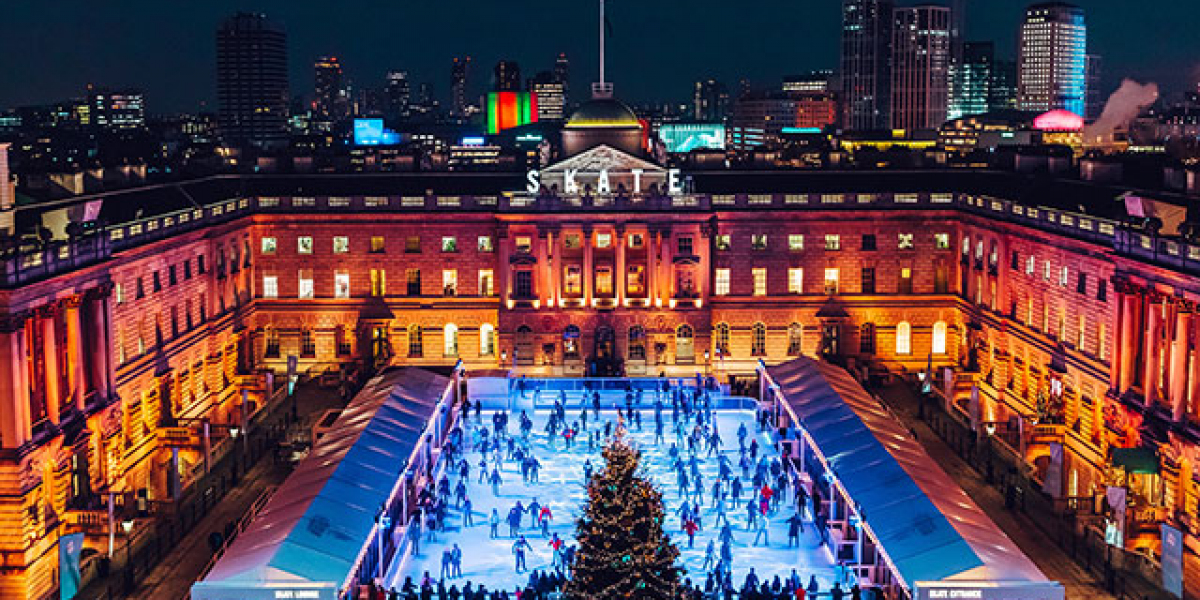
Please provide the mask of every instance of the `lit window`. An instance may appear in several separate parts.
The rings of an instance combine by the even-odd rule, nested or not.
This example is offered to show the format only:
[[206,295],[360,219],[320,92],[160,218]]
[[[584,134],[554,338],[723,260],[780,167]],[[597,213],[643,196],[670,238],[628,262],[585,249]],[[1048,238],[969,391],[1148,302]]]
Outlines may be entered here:
[[788,356],[798,356],[802,353],[803,327],[800,323],[791,323],[788,329]]
[[458,329],[456,325],[447,323],[444,327],[444,357],[454,357],[458,356]]
[[114,291],[115,301],[118,305],[123,304],[125,301],[124,289],[122,284],[118,283],[114,285]]
[[788,237],[788,246],[790,251],[800,251],[804,249],[804,235],[800,234],[790,234]]
[[350,298],[350,276],[348,272],[341,271],[335,273],[335,298]]
[[753,295],[758,296],[763,296],[767,295],[767,268],[752,268],[753,282]]
[[335,236],[333,239],[333,252],[336,254],[349,253],[349,238],[345,236]]
[[484,323],[480,328],[480,356],[493,356],[495,353],[495,330],[493,325]]
[[933,327],[932,350],[933,354],[941,355],[946,353],[947,343],[947,323],[940,321],[935,323]]
[[625,293],[636,296],[645,293],[644,276],[644,267],[640,265],[632,265],[627,268],[626,284],[627,288]]
[[581,247],[581,238],[579,234],[566,234],[563,239],[563,247],[568,250],[577,249]]
[[297,238],[297,250],[298,254],[307,255],[313,253],[313,238],[310,236],[301,236]]
[[606,249],[612,247],[612,235],[608,233],[599,233],[596,237],[596,247],[600,249]]
[[728,356],[730,352],[730,326],[725,323],[719,323],[716,327],[716,338],[715,343],[716,351],[719,356]]
[[385,238],[381,236],[373,236],[371,239],[370,248],[370,252],[375,253],[381,253],[385,251]]
[[382,297],[386,295],[386,272],[382,269],[371,269],[370,274],[370,282],[371,296],[376,297]]
[[1033,255],[1026,258],[1026,267],[1025,269],[1026,275],[1032,276],[1036,269],[1036,259]]
[[825,250],[830,251],[835,251],[840,250],[840,235],[836,234],[825,234]]
[[641,249],[644,245],[644,235],[640,233],[633,233],[628,236],[627,240],[627,244],[629,248],[634,249]]
[[532,238],[529,236],[520,236],[515,238],[515,248],[518,253],[527,254],[532,251]]
[[488,236],[478,236],[477,241],[477,248],[479,252],[489,253],[494,251],[494,245],[492,237]]
[[483,269],[478,272],[479,291],[479,295],[485,297],[490,297],[494,295],[494,275],[492,269]]
[[725,296],[730,294],[730,269],[726,268],[718,268],[715,273],[715,288],[714,293],[718,296]]
[[752,249],[761,251],[767,249],[767,234],[752,234]]
[[788,292],[794,294],[803,294],[803,268],[788,268]]
[[839,285],[839,268],[826,268],[824,272],[824,290],[826,295],[833,295],[838,293]]
[[936,233],[935,236],[935,245],[936,249],[950,249],[950,234],[946,233]]
[[310,299],[314,297],[314,287],[312,271],[308,269],[301,269],[299,273],[298,298],[305,299]]
[[896,328],[896,353],[900,355],[906,355],[911,354],[911,327],[909,323],[901,321]]
[[766,356],[766,325],[760,322],[752,325],[752,337],[751,354],[754,356]]
[[1065,287],[1068,285],[1069,275],[1069,270],[1067,266],[1062,266],[1060,270],[1059,282],[1060,286]]
[[1044,263],[1043,275],[1045,281],[1052,281],[1052,267],[1050,261],[1046,260]]
[[442,236],[441,251],[445,253],[453,253],[458,252],[457,241],[456,237],[452,236]]
[[278,284],[277,277],[272,275],[263,275],[263,298],[278,298]]
[[272,237],[263,237],[261,241],[261,252],[265,255],[270,255],[276,253],[276,238]]
[[[405,253],[421,253],[421,238],[418,236],[408,236],[405,240]],[[382,244],[378,251],[382,252]],[[373,244],[373,251],[376,251]]]
[[578,295],[582,293],[582,271],[580,266],[572,265],[565,267],[563,288],[564,286],[564,294],[573,295]]
[[731,234],[721,234],[716,236],[716,249],[719,251],[727,251],[731,249]]
[[900,233],[898,236],[898,249],[902,250],[914,248],[914,234],[910,233]]
[[596,270],[595,276],[596,294],[604,296],[611,295],[614,289],[613,282],[613,272],[611,267],[601,267]]
[[457,295],[457,269],[444,269],[442,278],[443,282],[443,295],[448,297]]

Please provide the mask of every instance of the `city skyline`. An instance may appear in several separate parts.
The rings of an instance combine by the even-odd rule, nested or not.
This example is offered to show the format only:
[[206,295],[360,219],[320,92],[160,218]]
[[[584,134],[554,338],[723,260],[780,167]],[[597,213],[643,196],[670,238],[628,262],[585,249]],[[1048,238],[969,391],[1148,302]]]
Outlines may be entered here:
[[[594,7],[563,8],[540,0],[528,3],[523,12],[489,5],[474,7],[468,20],[447,7],[359,9],[329,16],[312,7],[268,1],[249,2],[224,1],[166,9],[130,1],[127,10],[114,15],[80,3],[75,10],[48,15],[44,7],[17,6],[1,28],[0,47],[11,57],[48,39],[77,39],[79,43],[51,48],[7,69],[9,77],[25,84],[0,87],[0,106],[44,104],[79,95],[85,85],[144,88],[151,115],[215,109],[215,52],[211,32],[221,20],[238,10],[263,11],[289,31],[289,72],[294,94],[312,89],[312,62],[322,55],[338,56],[356,86],[381,86],[388,69],[408,70],[412,82],[432,82],[435,97],[444,101],[449,97],[447,66],[453,56],[472,56],[476,69],[469,93],[483,93],[496,60],[512,58],[530,73],[550,69],[558,52],[566,52],[573,64],[571,87],[582,90],[596,75],[594,44],[581,42],[595,25]],[[684,13],[658,6],[615,6],[609,11],[613,29],[609,63],[621,97],[634,102],[687,100],[696,79],[714,78],[732,83],[744,77],[759,85],[773,85],[786,75],[834,67],[838,62],[841,2],[828,1],[815,6],[790,8],[774,2],[763,3],[762,11],[739,11],[705,0],[698,9]],[[1103,95],[1109,94],[1124,77],[1157,82],[1167,94],[1193,89],[1200,72],[1200,42],[1188,34],[1187,25],[1200,19],[1200,6],[1172,5],[1130,13],[1114,0],[1086,0],[1075,3],[1088,13],[1089,51],[1104,56]],[[968,3],[966,41],[995,41],[998,57],[1015,57],[1017,33],[1026,3],[980,4]],[[726,53],[731,40],[712,27],[714,23],[747,34],[744,51]],[[645,53],[655,54],[659,68],[644,68]],[[1130,43],[1130,31],[1144,33],[1144,44]],[[794,10],[796,19],[779,19],[780,12]],[[654,36],[645,35],[648,24],[671,24],[656,27]]]

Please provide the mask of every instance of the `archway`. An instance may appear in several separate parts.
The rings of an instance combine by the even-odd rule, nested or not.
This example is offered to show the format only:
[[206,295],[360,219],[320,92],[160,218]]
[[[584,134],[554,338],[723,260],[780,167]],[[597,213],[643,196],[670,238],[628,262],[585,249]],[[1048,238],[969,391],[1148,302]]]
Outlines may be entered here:
[[686,324],[682,324],[676,330],[676,364],[692,364],[695,360],[694,331],[692,327]]

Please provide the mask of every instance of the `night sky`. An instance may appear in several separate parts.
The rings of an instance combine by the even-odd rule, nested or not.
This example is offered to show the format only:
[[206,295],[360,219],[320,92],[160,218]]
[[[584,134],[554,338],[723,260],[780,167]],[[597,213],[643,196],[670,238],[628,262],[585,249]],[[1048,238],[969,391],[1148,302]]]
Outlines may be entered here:
[[[55,0],[44,2],[9,1],[0,24],[0,107],[46,103],[79,95],[85,84],[140,87],[146,91],[148,108],[154,114],[213,108],[215,71],[214,31],[221,19],[238,10],[263,11],[288,29],[293,93],[309,93],[312,87],[311,60],[325,52],[341,58],[348,74],[358,85],[378,85],[388,68],[408,69],[413,82],[430,81],[439,100],[448,96],[449,64],[452,55],[473,56],[472,94],[484,91],[496,60],[509,57],[521,63],[523,78],[550,67],[557,52],[566,51],[572,61],[572,83],[577,93],[596,77],[596,4],[594,0],[348,0],[340,2],[297,0]],[[841,0],[679,0],[675,1],[609,0],[613,28],[608,69],[619,96],[628,101],[687,100],[695,79],[713,76],[732,84],[742,76],[762,85],[775,84],[784,74],[837,66]],[[1077,0],[1087,11],[1089,50],[1103,55],[1105,94],[1127,76],[1158,82],[1167,94],[1191,88],[1200,77],[1200,1]],[[1014,54],[1016,33],[1025,2],[1013,0],[969,0],[966,39],[994,40],[1003,54]]]

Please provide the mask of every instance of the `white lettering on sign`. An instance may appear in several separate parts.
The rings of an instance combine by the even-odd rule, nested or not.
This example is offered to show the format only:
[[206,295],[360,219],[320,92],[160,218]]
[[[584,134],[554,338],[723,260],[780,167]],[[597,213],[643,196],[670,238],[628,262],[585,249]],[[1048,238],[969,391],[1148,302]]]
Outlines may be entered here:
[[578,193],[579,189],[576,177],[579,169],[564,169],[564,193]]
[[929,591],[929,598],[934,599],[979,599],[983,598],[983,590],[958,590],[936,589]]
[[539,192],[540,186],[540,171],[536,170],[530,170],[527,174],[527,192],[531,194],[535,194]]
[[601,169],[599,176],[597,186],[599,194],[606,194],[611,193],[611,188],[608,169]]
[[281,600],[288,599],[292,600],[307,599],[318,599],[320,595],[318,590],[276,590],[274,593],[274,598]]
[[668,187],[669,193],[673,195],[682,193],[683,189],[682,188],[681,171],[678,169],[668,169]]
[[634,193],[641,193],[641,177],[645,170],[639,168],[637,169],[633,169],[631,170],[634,180]]

